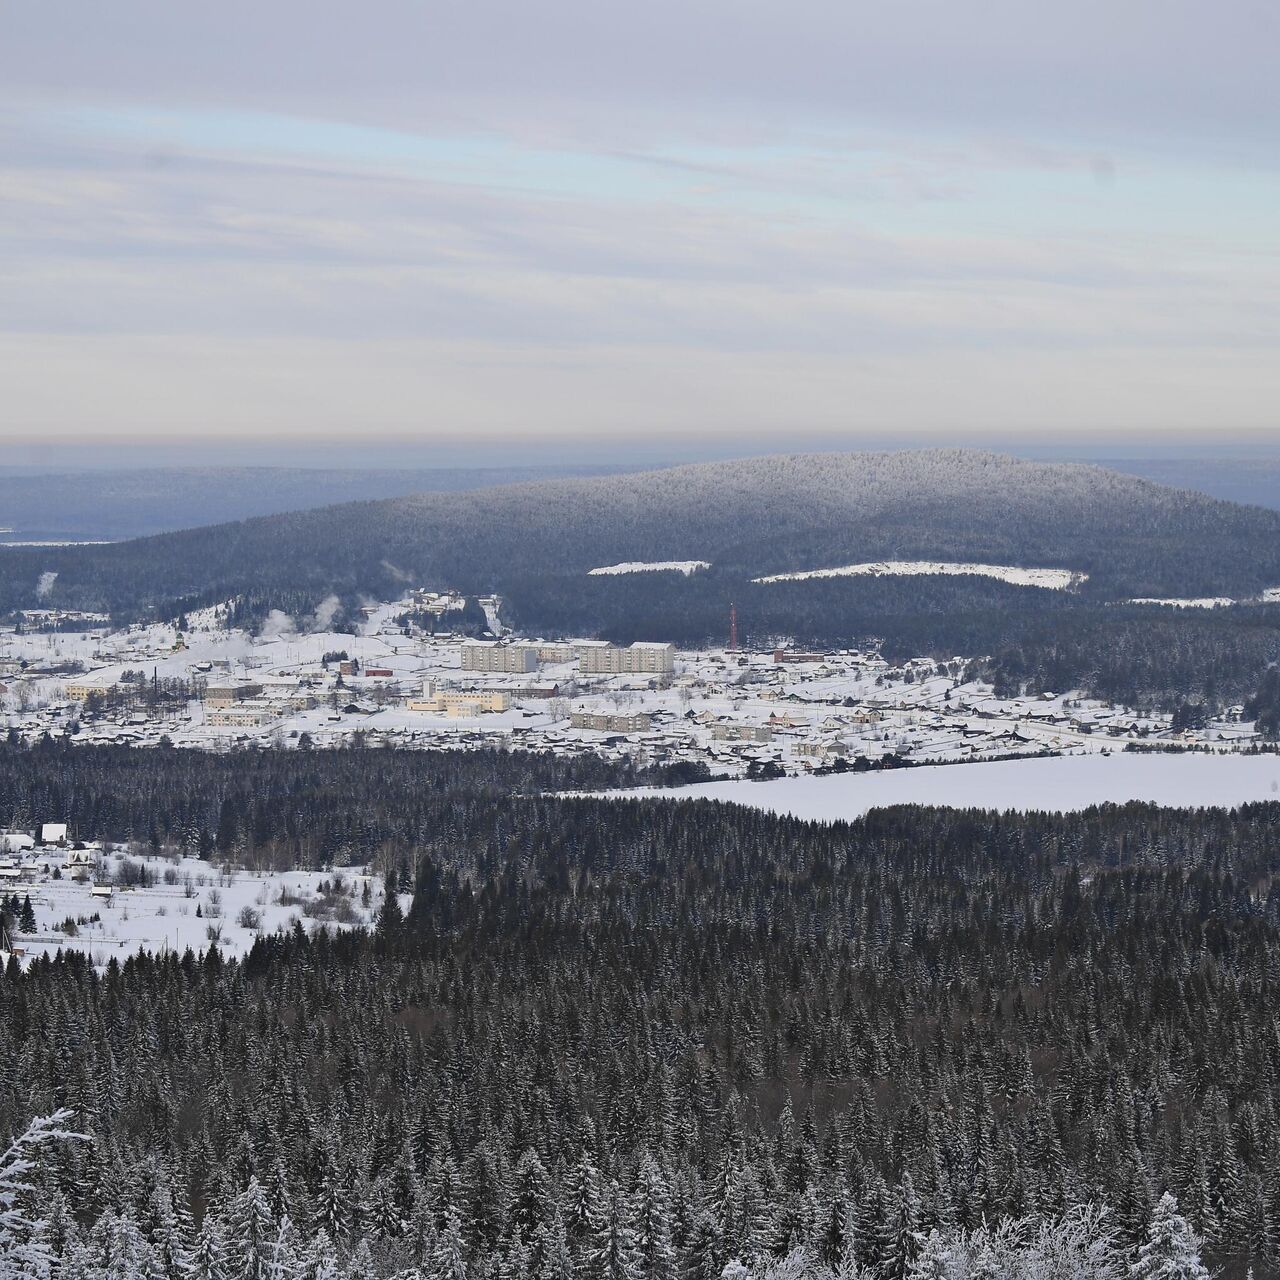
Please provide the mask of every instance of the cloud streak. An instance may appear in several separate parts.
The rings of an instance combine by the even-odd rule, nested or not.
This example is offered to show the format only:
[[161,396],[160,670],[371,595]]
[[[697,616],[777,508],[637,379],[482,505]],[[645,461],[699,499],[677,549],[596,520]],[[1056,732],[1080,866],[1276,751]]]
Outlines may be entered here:
[[[1280,177],[1265,159],[1280,123],[1266,47],[1275,19],[1255,4],[1227,3],[1207,26],[1201,5],[1116,3],[1051,7],[995,2],[960,7],[916,0],[874,9],[804,0],[795,12],[709,0],[623,9],[571,0],[444,7],[390,0],[365,18],[323,2],[201,10],[134,0],[98,13],[51,0],[10,16],[0,50],[0,358],[9,370],[0,429],[64,431],[309,429],[318,421],[431,432],[665,428],[732,434],[746,416],[763,430],[831,424],[842,408],[849,426],[966,428],[988,415],[1111,427],[1205,414],[1205,425],[1252,426],[1279,391],[1280,291]],[[1058,404],[1003,406],[993,387],[1024,387],[1034,369]]]

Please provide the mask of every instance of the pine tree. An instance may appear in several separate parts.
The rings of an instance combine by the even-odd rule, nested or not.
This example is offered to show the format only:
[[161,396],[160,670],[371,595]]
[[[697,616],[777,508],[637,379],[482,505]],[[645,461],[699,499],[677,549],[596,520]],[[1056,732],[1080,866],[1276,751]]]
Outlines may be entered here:
[[305,1280],[338,1280],[340,1273],[337,1252],[331,1238],[322,1227],[316,1232],[306,1248],[302,1260],[302,1273]]
[[687,1247],[681,1272],[681,1280],[717,1280],[721,1273],[723,1262],[720,1245],[720,1239],[715,1220],[709,1212],[704,1211],[698,1215],[694,1222],[691,1237]]
[[599,1172],[585,1150],[577,1163],[571,1166],[564,1180],[564,1197],[563,1214],[566,1230],[571,1243],[581,1243],[589,1238],[599,1217],[601,1201],[601,1190]]
[[350,1229],[353,1216],[342,1175],[331,1152],[326,1155],[320,1182],[320,1188],[315,1203],[315,1210],[312,1225],[317,1232],[323,1230],[331,1240],[344,1240]]
[[74,1140],[80,1137],[67,1128],[72,1114],[64,1109],[50,1115],[33,1119],[22,1134],[12,1141],[0,1157],[0,1276],[14,1276],[42,1280],[51,1273],[53,1261],[48,1245],[46,1222],[29,1211],[37,1155],[48,1145],[60,1140]]
[[428,1280],[467,1280],[468,1271],[460,1219],[456,1212],[451,1212],[437,1237],[433,1251],[424,1269]]
[[629,1212],[629,1205],[615,1180],[606,1192],[588,1255],[587,1274],[594,1280],[638,1280],[641,1275],[638,1250]]
[[951,1273],[950,1268],[953,1257],[953,1250],[949,1241],[939,1231],[934,1230],[924,1239],[919,1252],[907,1273],[911,1280],[947,1280]]
[[192,1257],[192,1280],[230,1280],[226,1262],[226,1247],[219,1221],[213,1214],[206,1214],[196,1239]]
[[676,1280],[676,1256],[672,1241],[670,1191],[665,1178],[653,1157],[646,1153],[641,1162],[635,1198],[634,1219],[636,1242],[643,1275],[653,1280]]
[[1138,1257],[1129,1270],[1129,1280],[1208,1280],[1210,1274],[1200,1259],[1200,1241],[1187,1219],[1180,1214],[1175,1197],[1166,1190],[1155,1207],[1145,1241],[1140,1247]]
[[536,1260],[537,1280],[573,1280],[575,1272],[566,1232],[562,1221],[557,1216],[553,1221],[542,1225],[536,1234],[532,1253]]
[[920,1248],[921,1237],[918,1226],[919,1207],[910,1175],[904,1173],[898,1192],[888,1245],[881,1273],[888,1280],[903,1280],[909,1274]]
[[528,1243],[540,1227],[549,1222],[553,1216],[555,1208],[550,1179],[538,1153],[530,1147],[522,1156],[516,1168],[511,1200],[508,1210],[509,1219],[522,1241]]
[[225,1227],[229,1244],[228,1269],[230,1280],[273,1280],[273,1261],[278,1227],[272,1216],[265,1190],[253,1175],[246,1187],[233,1201],[227,1213]]

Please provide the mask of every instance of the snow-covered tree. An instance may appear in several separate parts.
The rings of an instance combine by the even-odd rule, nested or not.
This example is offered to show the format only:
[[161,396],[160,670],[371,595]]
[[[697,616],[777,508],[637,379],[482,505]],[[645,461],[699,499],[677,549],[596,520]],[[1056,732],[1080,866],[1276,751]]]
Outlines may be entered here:
[[1201,1242],[1188,1220],[1180,1214],[1175,1197],[1167,1190],[1155,1206],[1144,1243],[1140,1246],[1138,1258],[1129,1269],[1129,1280],[1208,1280],[1209,1274],[1200,1257]]
[[53,1262],[47,1239],[47,1221],[32,1211],[33,1190],[30,1178],[36,1167],[35,1155],[44,1145],[61,1140],[83,1140],[83,1136],[69,1131],[70,1110],[59,1110],[50,1115],[34,1118],[22,1134],[13,1140],[0,1158],[0,1276],[39,1280],[51,1274]]
[[428,1280],[467,1280],[468,1272],[460,1218],[456,1212],[450,1212],[442,1229],[438,1234],[432,1254],[424,1270]]
[[233,1201],[227,1213],[226,1230],[229,1245],[228,1269],[231,1280],[276,1280],[274,1272],[278,1228],[272,1217],[265,1190],[253,1175],[245,1189]]

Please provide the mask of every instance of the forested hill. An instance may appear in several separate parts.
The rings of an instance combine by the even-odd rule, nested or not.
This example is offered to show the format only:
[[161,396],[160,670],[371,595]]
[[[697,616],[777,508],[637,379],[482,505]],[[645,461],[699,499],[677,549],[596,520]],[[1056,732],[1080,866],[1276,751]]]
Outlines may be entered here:
[[628,560],[703,559],[729,579],[885,558],[923,558],[1065,568],[1087,573],[1086,596],[1246,594],[1280,583],[1280,513],[1232,504],[1087,465],[1034,463],[974,450],[930,450],[883,453],[777,456],[617,476],[566,479],[342,505],[198,529],[103,547],[5,549],[0,608],[31,605],[41,573],[56,572],[52,603],[110,610],[118,616],[238,595],[297,609],[325,594],[391,596],[409,582],[522,595],[529,624],[538,624],[538,601],[597,566]]

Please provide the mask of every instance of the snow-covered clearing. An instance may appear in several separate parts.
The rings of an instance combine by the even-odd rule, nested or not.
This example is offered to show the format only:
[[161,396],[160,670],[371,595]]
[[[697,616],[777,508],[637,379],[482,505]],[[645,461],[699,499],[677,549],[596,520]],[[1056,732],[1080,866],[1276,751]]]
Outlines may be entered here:
[[[64,878],[4,887],[6,891],[31,898],[37,921],[37,932],[17,939],[26,956],[65,950],[80,950],[101,966],[114,954],[122,959],[140,950],[204,951],[213,940],[225,954],[245,954],[258,935],[291,928],[299,920],[308,932],[322,925],[333,929],[369,924],[383,899],[381,881],[360,868],[319,871],[258,872],[224,868],[196,858],[173,859],[106,854],[93,876],[99,885],[118,879],[124,862],[143,867],[152,883],[130,887],[114,884],[110,898],[95,896],[93,882]],[[75,928],[71,934],[64,927],[69,919]]]
[[697,570],[709,568],[710,562],[699,560],[640,562],[626,562],[592,569],[588,572],[588,576],[618,575],[644,572],[665,571],[677,571],[687,575]]
[[853,576],[876,576],[963,575],[991,577],[1014,585],[1063,590],[1083,582],[1088,575],[1073,570],[1052,568],[1030,568],[974,563],[919,561],[885,561],[862,563],[838,567],[784,573],[755,578],[754,582],[762,584]]
[[1210,609],[1221,606],[1266,604],[1280,602],[1280,588],[1274,587],[1265,589],[1256,597],[1236,598],[1219,596],[1194,598],[1166,598],[1142,597],[1129,599],[1124,603],[1158,605],[1186,609]]
[[680,788],[648,789],[609,793],[616,798],[664,798],[720,800],[811,820],[831,821],[854,819],[874,808],[907,804],[1022,811],[1077,811],[1097,804],[1143,801],[1176,808],[1235,807],[1248,802],[1280,800],[1280,755],[1224,755],[1120,752],[1109,756],[1100,754],[911,768],[878,772],[787,778],[762,782],[739,780]]
[[1228,606],[1237,602],[1232,598],[1226,597],[1179,598],[1162,598],[1140,597],[1130,599],[1125,603],[1138,604],[1157,605],[1185,609],[1209,609],[1221,606]]

